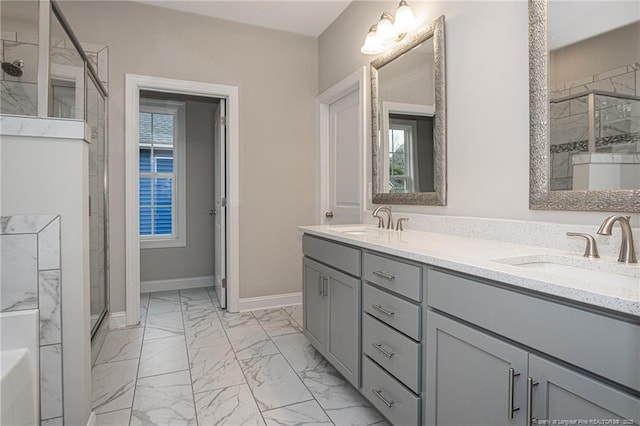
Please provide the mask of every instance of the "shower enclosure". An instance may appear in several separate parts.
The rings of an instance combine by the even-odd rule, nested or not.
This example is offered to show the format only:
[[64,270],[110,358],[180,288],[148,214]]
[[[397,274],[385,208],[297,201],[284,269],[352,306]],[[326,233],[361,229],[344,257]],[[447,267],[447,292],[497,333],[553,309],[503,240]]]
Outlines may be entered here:
[[108,251],[108,222],[107,218],[108,200],[108,147],[107,122],[108,46],[79,42],[56,2],[45,0],[1,0],[0,5],[1,31],[0,51],[2,66],[0,85],[0,115],[25,116],[83,121],[88,125],[85,138],[89,145],[89,168],[88,173],[90,242],[90,317],[92,337],[107,313],[109,304],[108,295],[109,276]]
[[640,184],[640,96],[592,89],[551,100],[550,136],[551,180],[551,190],[637,189]]

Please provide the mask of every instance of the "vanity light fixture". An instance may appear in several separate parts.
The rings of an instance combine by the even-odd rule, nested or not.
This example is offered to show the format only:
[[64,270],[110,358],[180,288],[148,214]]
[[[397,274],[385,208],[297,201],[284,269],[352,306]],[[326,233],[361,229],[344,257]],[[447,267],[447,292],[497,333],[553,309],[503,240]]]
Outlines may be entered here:
[[411,31],[415,26],[415,16],[405,0],[401,0],[395,14],[395,18],[389,12],[383,12],[380,19],[377,24],[371,26],[361,50],[362,54],[375,55],[382,53],[394,43],[403,39],[406,33]]

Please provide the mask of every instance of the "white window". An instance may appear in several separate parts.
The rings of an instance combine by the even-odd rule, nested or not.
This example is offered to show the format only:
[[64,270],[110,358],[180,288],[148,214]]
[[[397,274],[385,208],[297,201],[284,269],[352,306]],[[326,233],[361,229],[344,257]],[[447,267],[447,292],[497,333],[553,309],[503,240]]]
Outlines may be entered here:
[[185,180],[186,156],[185,141],[186,137],[185,120],[185,103],[140,99],[139,122],[139,230],[142,248],[182,247],[186,246],[186,225]]
[[389,130],[389,193],[401,193],[414,192],[414,181],[413,176],[415,143],[417,138],[417,127],[415,123],[408,120],[395,119],[390,119]]

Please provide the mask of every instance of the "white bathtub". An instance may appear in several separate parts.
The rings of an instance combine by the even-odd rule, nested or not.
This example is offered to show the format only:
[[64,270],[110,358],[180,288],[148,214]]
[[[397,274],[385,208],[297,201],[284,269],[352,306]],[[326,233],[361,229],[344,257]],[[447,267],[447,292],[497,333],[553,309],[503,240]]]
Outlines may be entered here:
[[0,424],[13,426],[34,425],[39,423],[39,342],[38,309],[14,312],[0,313]]

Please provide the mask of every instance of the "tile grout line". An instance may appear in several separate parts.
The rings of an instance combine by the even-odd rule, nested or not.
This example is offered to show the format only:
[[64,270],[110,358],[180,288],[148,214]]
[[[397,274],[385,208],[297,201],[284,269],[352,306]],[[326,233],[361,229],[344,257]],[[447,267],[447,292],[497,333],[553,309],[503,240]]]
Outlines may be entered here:
[[147,304],[145,312],[145,320],[143,328],[142,338],[138,360],[136,372],[136,376],[134,382],[133,390],[133,394],[131,402],[130,412],[128,426],[130,426],[133,415],[133,409],[135,398],[140,367],[142,350],[144,345],[144,337],[146,332],[147,320],[150,302],[151,299],[150,294],[147,298]]
[[[307,390],[312,397],[312,400],[315,401],[321,409],[331,424],[336,425],[326,411],[324,407],[320,404],[315,395],[308,387],[300,377],[293,367],[291,365],[289,361],[269,334],[263,327],[261,322],[257,319],[255,315],[252,310],[252,314],[269,339],[276,348],[280,354],[294,374]],[[283,308],[279,308],[288,316],[297,324],[297,323]],[[293,404],[287,405],[288,406],[294,405],[299,403],[311,401],[311,400],[307,400],[309,401],[304,401]],[[277,408],[283,408],[282,406]],[[269,411],[268,409],[264,411]]]
[[191,370],[191,362],[187,340],[185,323],[184,318],[184,314],[182,300],[182,291],[178,290],[179,299],[181,315],[182,326],[184,333],[184,341],[187,360],[190,381],[191,393],[193,404],[193,408],[195,417],[196,425],[199,425],[198,413],[197,411],[195,395],[193,383],[193,376]]
[[[233,352],[234,356],[242,374],[245,381],[245,384],[249,390],[254,403],[261,418],[264,424],[267,425],[263,414],[259,407],[258,402],[252,389],[248,382],[247,377],[238,357],[235,349],[231,343],[227,333],[227,329],[224,323],[220,317],[219,311],[216,311],[226,337]],[[255,320],[255,317],[252,313],[252,316]],[[238,313],[239,316],[243,313]],[[256,320],[258,323],[260,322]]]

